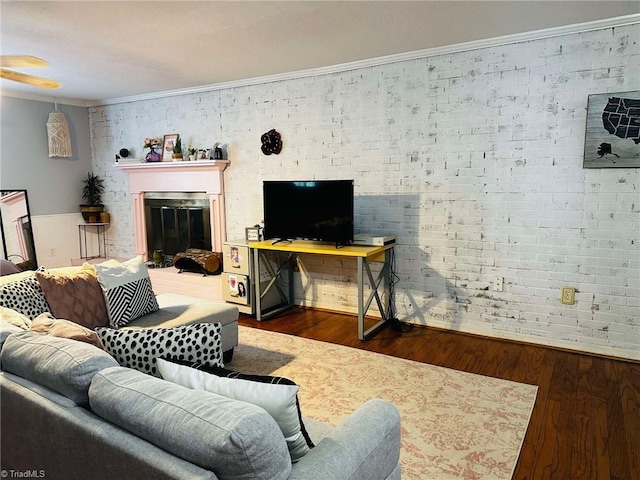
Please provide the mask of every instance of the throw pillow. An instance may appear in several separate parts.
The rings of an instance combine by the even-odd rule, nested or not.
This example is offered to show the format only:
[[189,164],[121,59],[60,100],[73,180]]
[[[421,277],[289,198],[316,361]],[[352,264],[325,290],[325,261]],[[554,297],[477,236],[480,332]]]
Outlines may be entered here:
[[49,312],[45,312],[36,318],[31,324],[30,329],[32,331],[49,335],[56,337],[72,339],[88,343],[93,345],[101,349],[104,349],[101,341],[96,332],[75,322],[63,319],[56,319]]
[[[26,316],[31,320],[50,309],[44,294],[34,274],[28,276],[16,281],[0,285],[0,306],[14,310]],[[42,272],[46,271],[42,266],[37,271]]]
[[132,329],[120,330],[108,328],[97,328],[96,332],[102,341],[106,351],[114,357],[120,365],[135,369],[148,374],[160,377],[156,362],[156,358],[168,356],[191,362],[199,362],[208,366],[223,366],[221,347],[221,323],[201,323],[197,324],[170,328]]
[[24,330],[28,330],[31,324],[32,320],[26,316],[16,311],[6,307],[0,306],[0,319],[1,319],[10,324],[18,327]]
[[54,317],[66,319],[91,329],[100,326],[105,326],[109,324],[109,320],[103,293],[98,281],[96,272],[92,265],[85,263],[77,272],[66,274],[60,274],[44,272],[36,272],[36,277],[43,291]]
[[147,269],[140,255],[132,259],[122,263],[115,260],[109,260],[94,266],[98,274],[99,281],[105,294],[110,324],[115,328],[123,326],[135,319],[158,310],[158,304],[152,288]]
[[296,462],[314,446],[305,428],[302,418],[297,394],[300,387],[294,382],[282,377],[259,375],[247,375],[222,368],[210,367],[198,363],[194,364],[171,358],[158,358],[158,368],[163,378],[177,384],[191,388],[204,390],[238,400],[247,402],[262,407],[275,419],[283,434],[287,443],[292,462]]

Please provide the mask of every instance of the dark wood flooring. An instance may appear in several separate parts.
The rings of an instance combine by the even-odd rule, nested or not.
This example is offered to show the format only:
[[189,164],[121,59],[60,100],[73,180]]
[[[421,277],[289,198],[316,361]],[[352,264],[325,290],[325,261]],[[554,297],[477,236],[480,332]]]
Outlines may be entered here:
[[295,308],[263,322],[242,315],[239,324],[353,347],[478,374],[535,385],[539,387],[537,400],[514,476],[518,480],[640,480],[640,364],[586,354],[423,327],[414,327],[410,332],[402,333],[386,328],[368,341],[358,341],[356,317],[318,310]]

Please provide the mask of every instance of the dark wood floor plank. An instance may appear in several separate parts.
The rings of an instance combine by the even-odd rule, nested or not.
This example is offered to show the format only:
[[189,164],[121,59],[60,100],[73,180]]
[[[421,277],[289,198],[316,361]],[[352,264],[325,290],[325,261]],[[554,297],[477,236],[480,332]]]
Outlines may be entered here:
[[627,441],[625,433],[624,418],[620,394],[621,382],[621,376],[616,362],[610,361],[605,363],[605,369],[608,388],[608,395],[606,396],[607,418],[607,423],[610,434],[608,440],[609,458],[611,477],[617,480],[630,478],[629,457],[627,450]]
[[[535,346],[522,346],[524,351],[519,363],[512,374],[512,381],[538,385],[538,390],[536,400],[523,445],[535,445],[536,449],[530,448],[522,451],[513,477],[522,480],[535,480],[533,473],[538,457],[538,445],[548,445],[542,441],[548,413],[549,387],[554,368],[555,358],[555,351]],[[551,446],[554,446],[555,437],[551,441]]]
[[629,458],[629,469],[631,478],[640,479],[640,409],[638,406],[640,395],[640,377],[638,368],[622,368],[618,367],[620,382],[620,399],[624,425],[624,430]]
[[569,478],[579,478],[585,480],[597,480],[597,461],[595,449],[595,437],[594,433],[595,421],[593,414],[593,398],[591,390],[591,375],[593,358],[584,356],[579,358],[576,382],[576,395],[575,410],[569,433],[569,439],[572,451],[571,474]]
[[369,340],[362,343],[357,337],[357,319],[353,316],[312,309],[296,308],[263,322],[242,315],[239,324],[353,347],[416,361],[538,386],[538,395],[514,475],[512,480],[581,480],[585,479],[640,480],[640,364],[632,362],[438,329],[416,326],[410,332],[402,333],[386,328]]

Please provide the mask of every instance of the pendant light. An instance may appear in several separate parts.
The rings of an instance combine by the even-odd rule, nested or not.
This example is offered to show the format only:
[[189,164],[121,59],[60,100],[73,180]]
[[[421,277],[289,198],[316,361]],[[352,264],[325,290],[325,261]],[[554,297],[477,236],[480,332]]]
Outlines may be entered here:
[[58,111],[57,106],[57,102],[54,101],[55,110],[49,114],[47,124],[49,157],[71,157],[72,155],[71,142],[68,125],[65,116],[63,112]]

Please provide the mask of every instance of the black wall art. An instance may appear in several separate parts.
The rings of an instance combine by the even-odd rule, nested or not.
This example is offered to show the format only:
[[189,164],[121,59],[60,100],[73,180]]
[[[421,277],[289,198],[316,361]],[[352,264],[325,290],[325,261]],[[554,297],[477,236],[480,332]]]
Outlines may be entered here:
[[261,148],[262,152],[266,155],[276,154],[276,155],[280,153],[282,149],[282,142],[280,134],[274,129],[272,129],[261,136],[261,140],[262,144]]
[[585,144],[583,168],[615,168],[628,167],[635,168],[640,167],[640,91],[598,94],[589,95],[588,99]]

